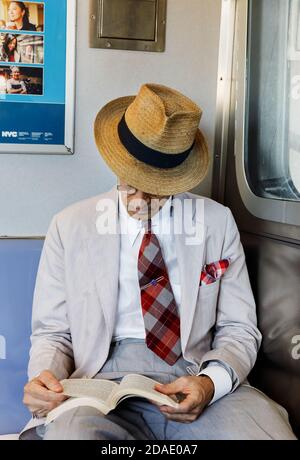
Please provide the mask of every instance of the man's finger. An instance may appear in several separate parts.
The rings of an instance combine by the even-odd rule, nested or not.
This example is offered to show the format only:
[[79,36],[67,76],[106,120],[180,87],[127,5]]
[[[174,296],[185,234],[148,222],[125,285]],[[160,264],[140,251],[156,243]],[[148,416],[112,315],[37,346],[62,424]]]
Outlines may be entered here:
[[184,388],[185,385],[184,384],[181,380],[182,379],[176,379],[175,381],[168,384],[159,384],[155,385],[155,390],[156,390],[166,395],[174,395],[177,393],[181,392]]
[[41,401],[29,395],[25,397],[23,401],[24,403],[30,411],[31,412],[38,412],[43,411],[46,413],[50,412],[53,409],[59,406],[61,404],[58,402],[53,402],[55,401],[49,402]]
[[39,383],[36,381],[32,381],[29,385],[25,387],[25,392],[29,393],[32,396],[39,400],[45,401],[48,402],[50,401],[61,402],[68,398],[64,394],[60,393],[57,393],[53,391],[49,390],[44,387]]
[[184,414],[166,414],[166,418],[169,420],[170,420],[183,423],[191,423],[195,421],[198,417],[196,415]]
[[162,411],[169,414],[183,414],[194,413],[194,411],[197,411],[200,407],[198,402],[193,397],[189,395],[183,402],[178,404],[176,408],[175,408],[168,406],[163,406]]
[[201,412],[203,408],[198,405],[191,409],[183,410],[179,407],[180,408],[175,408],[168,406],[164,406],[160,407],[161,412],[165,414],[197,414]]
[[47,410],[47,411],[51,410],[52,404],[54,404],[55,403],[45,402],[47,401],[42,401],[33,397],[30,395],[25,395],[23,400],[24,404],[28,407],[30,411],[43,410]]
[[38,380],[44,384],[48,389],[53,391],[56,392],[62,392],[63,390],[63,388],[59,381],[56,378],[50,371],[43,371],[39,376],[37,379]]

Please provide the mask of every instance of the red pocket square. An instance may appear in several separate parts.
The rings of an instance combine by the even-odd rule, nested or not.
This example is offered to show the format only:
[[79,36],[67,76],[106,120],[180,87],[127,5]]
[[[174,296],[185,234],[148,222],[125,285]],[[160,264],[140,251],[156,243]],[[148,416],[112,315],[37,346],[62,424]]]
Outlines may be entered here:
[[230,264],[230,260],[228,257],[227,259],[219,260],[219,261],[204,265],[200,278],[201,285],[206,285],[211,284],[213,283],[223,275],[226,271]]

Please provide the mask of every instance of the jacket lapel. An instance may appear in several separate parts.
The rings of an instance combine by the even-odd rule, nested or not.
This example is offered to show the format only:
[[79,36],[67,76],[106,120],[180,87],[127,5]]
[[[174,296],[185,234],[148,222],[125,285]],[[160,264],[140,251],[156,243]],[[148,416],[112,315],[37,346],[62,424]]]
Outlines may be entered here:
[[[184,194],[179,196],[182,203],[182,219],[192,219],[193,228],[197,228],[201,233],[201,237],[196,241],[191,241],[191,236],[187,230],[187,226],[182,224],[182,232],[175,235],[175,242],[180,275],[181,289],[181,343],[183,352],[185,351],[192,326],[199,288],[200,276],[204,258],[204,253],[206,234],[206,229],[204,222],[203,214],[198,215],[196,211],[195,200],[193,200],[193,204],[192,213],[189,213],[184,203],[184,198],[192,199]],[[176,206],[174,212],[174,219],[176,219]]]
[[[115,187],[113,190],[104,195],[98,203],[98,211],[96,217],[101,219],[103,213],[107,213],[107,208],[102,208],[102,204],[108,203],[111,208],[111,221],[115,226],[115,232],[111,233],[103,234],[98,233],[93,235],[87,242],[90,262],[92,266],[92,270],[94,277],[98,295],[98,299],[104,315],[109,339],[110,340],[112,335],[117,307],[118,295],[119,262],[120,250],[120,238],[118,212],[118,194]],[[102,200],[109,200],[107,202]]]

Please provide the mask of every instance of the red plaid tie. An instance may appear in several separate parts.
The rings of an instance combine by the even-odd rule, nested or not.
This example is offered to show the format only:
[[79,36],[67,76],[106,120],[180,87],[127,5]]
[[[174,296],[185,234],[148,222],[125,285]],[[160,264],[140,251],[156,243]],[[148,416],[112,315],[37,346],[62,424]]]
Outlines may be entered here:
[[144,235],[139,253],[138,262],[138,270],[139,282],[141,290],[141,303],[145,326],[147,347],[169,364],[172,365],[177,361],[181,354],[180,331],[180,321],[174,296],[158,239],[151,231],[150,224]]

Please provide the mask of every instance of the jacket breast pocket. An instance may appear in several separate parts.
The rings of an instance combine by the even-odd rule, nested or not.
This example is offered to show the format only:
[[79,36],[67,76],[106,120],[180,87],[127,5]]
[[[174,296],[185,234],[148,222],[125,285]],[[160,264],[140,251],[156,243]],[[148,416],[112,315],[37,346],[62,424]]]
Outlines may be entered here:
[[217,280],[210,284],[204,285],[199,285],[199,289],[198,296],[209,296],[218,294],[220,285],[220,279],[217,279]]
[[218,297],[220,285],[220,279],[213,283],[208,285],[199,286],[196,309],[201,318],[201,321],[207,330],[210,330],[215,325],[217,310]]

